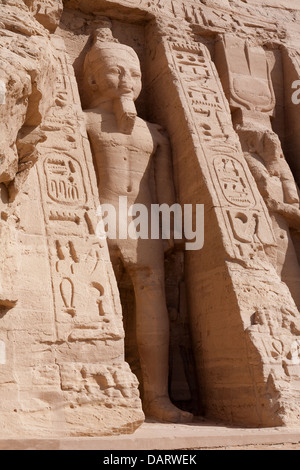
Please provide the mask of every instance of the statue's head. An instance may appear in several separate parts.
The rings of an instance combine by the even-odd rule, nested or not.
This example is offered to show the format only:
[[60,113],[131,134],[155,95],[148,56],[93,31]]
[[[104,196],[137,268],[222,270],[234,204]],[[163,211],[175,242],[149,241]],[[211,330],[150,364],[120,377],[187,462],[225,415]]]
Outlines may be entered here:
[[112,42],[96,42],[88,54],[85,61],[85,72],[89,85],[96,95],[100,95],[109,99],[114,100],[126,96],[134,101],[138,98],[142,88],[140,63],[137,55],[133,49],[125,45]]
[[137,114],[134,102],[140,94],[142,88],[141,69],[139,59],[136,53],[131,47],[119,43],[113,38],[109,29],[105,29],[96,31],[94,35],[94,43],[92,47],[85,58],[84,69],[85,83],[87,83],[92,93],[92,103],[111,103],[119,125],[119,130],[124,133],[129,134],[132,132]]

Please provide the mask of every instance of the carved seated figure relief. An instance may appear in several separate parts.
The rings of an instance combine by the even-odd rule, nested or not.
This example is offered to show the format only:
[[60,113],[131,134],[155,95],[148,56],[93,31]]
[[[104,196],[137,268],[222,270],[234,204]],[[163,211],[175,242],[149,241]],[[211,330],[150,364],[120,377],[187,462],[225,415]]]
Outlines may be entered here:
[[264,199],[272,220],[274,233],[277,241],[277,248],[269,251],[270,257],[278,273],[289,288],[299,310],[300,307],[300,297],[299,293],[300,279],[300,269],[290,232],[290,227],[299,231],[300,227],[300,219],[299,198],[296,184],[289,166],[284,157],[279,139],[277,135],[271,131],[267,130],[260,132],[250,128],[237,128],[238,132],[244,144],[245,156],[250,169],[256,181],[259,190]]
[[[160,132],[159,126],[148,123],[138,117],[134,103],[141,91],[141,71],[138,56],[132,48],[100,37],[96,32],[94,44],[86,56],[84,73],[92,92],[90,108],[86,110],[87,128],[96,167],[98,178],[100,200],[102,204],[110,204],[114,206],[119,218],[119,196],[128,197],[128,205],[141,204],[149,208],[155,198],[150,189],[150,177],[152,164],[155,169],[156,192],[158,202],[172,205],[176,197],[172,184],[169,140]],[[192,415],[177,408],[170,401],[168,391],[169,321],[166,304],[164,278],[164,249],[162,240],[128,239],[108,239],[110,255],[118,277],[118,265],[121,261],[131,279],[135,292],[137,340],[143,379],[143,405],[146,415],[167,422],[186,422],[192,420]]]
[[219,42],[217,46],[217,62],[221,78],[228,97],[232,112],[233,122],[241,142],[245,158],[271,216],[274,234],[276,238],[277,246],[267,249],[268,255],[278,274],[288,287],[299,310],[300,308],[300,269],[290,229],[300,231],[300,210],[298,189],[291,170],[285,158],[279,137],[272,129],[271,119],[274,113],[276,102],[270,70],[263,47],[251,44],[243,39],[230,35],[225,35]]

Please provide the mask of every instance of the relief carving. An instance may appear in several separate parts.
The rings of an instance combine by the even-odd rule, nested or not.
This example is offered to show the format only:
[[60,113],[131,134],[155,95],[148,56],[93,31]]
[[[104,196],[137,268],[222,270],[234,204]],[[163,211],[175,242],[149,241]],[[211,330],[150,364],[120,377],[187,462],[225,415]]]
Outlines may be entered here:
[[243,168],[240,162],[229,157],[217,157],[214,161],[214,165],[217,177],[223,192],[224,196],[228,202],[234,205],[242,207],[250,207],[255,205],[255,200],[245,173]]
[[[102,203],[110,203],[119,211],[119,196],[126,196],[131,203],[143,204],[150,209],[153,198],[150,189],[150,167],[154,163],[156,173],[157,200],[171,203],[175,201],[172,183],[168,174],[170,154],[168,141],[159,131],[158,127],[144,121],[138,117],[134,102],[141,92],[141,73],[139,60],[133,49],[108,39],[109,33],[99,31],[94,34],[94,43],[85,60],[85,77],[92,91],[90,109],[86,110],[87,128],[93,152],[99,180],[99,194]],[[163,421],[180,422],[189,421],[192,417],[189,413],[181,411],[172,404],[168,396],[168,385],[169,325],[165,294],[163,256],[163,245],[161,240],[124,240],[108,240],[112,260],[121,260],[130,276],[135,290],[137,339],[143,378],[143,406],[146,414]]]
[[68,205],[77,205],[86,201],[86,198],[84,192],[84,187],[80,165],[77,161],[70,156],[65,157],[64,155],[58,153],[52,157],[48,157],[45,161],[44,165],[47,182],[48,191],[48,195],[53,201]]
[[290,232],[291,228],[299,231],[300,214],[299,193],[291,170],[285,158],[280,140],[272,128],[270,119],[274,113],[276,101],[269,65],[263,47],[251,45],[245,40],[226,34],[218,43],[218,65],[228,97],[233,114],[233,122],[241,141],[246,161],[269,211],[273,225],[273,229],[277,242],[277,248],[268,250],[269,257],[278,273],[289,288],[299,309],[300,307],[299,285],[300,281],[300,268]]

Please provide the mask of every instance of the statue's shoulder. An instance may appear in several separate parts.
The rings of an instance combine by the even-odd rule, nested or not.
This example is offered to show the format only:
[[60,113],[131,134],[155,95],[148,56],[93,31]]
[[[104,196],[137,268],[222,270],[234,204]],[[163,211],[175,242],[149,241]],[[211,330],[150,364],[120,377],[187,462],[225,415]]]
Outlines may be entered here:
[[102,123],[104,119],[103,114],[97,109],[88,109],[84,111],[84,115],[87,129],[88,130],[92,128],[96,125],[98,125]]
[[169,145],[169,142],[168,135],[165,129],[160,125],[152,123],[147,122],[147,125],[152,135],[154,142],[158,145]]
[[159,138],[159,136],[161,136],[162,127],[158,125],[147,121],[139,117],[136,118],[136,122],[140,128],[141,127],[142,127],[149,130],[152,135],[153,136],[157,138]]
[[102,122],[102,117],[103,115],[99,110],[98,108],[90,108],[92,109],[88,109],[84,110],[84,113],[86,120],[95,120],[95,119],[99,120],[99,118]]

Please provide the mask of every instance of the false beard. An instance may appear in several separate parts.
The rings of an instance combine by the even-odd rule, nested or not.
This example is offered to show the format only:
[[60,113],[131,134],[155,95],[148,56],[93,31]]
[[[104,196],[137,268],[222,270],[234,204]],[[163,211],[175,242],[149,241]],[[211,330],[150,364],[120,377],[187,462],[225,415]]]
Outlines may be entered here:
[[116,100],[114,104],[114,109],[118,124],[119,128],[119,131],[123,133],[128,135],[132,134],[136,119],[137,113],[135,105],[132,97],[121,96],[120,99]]

